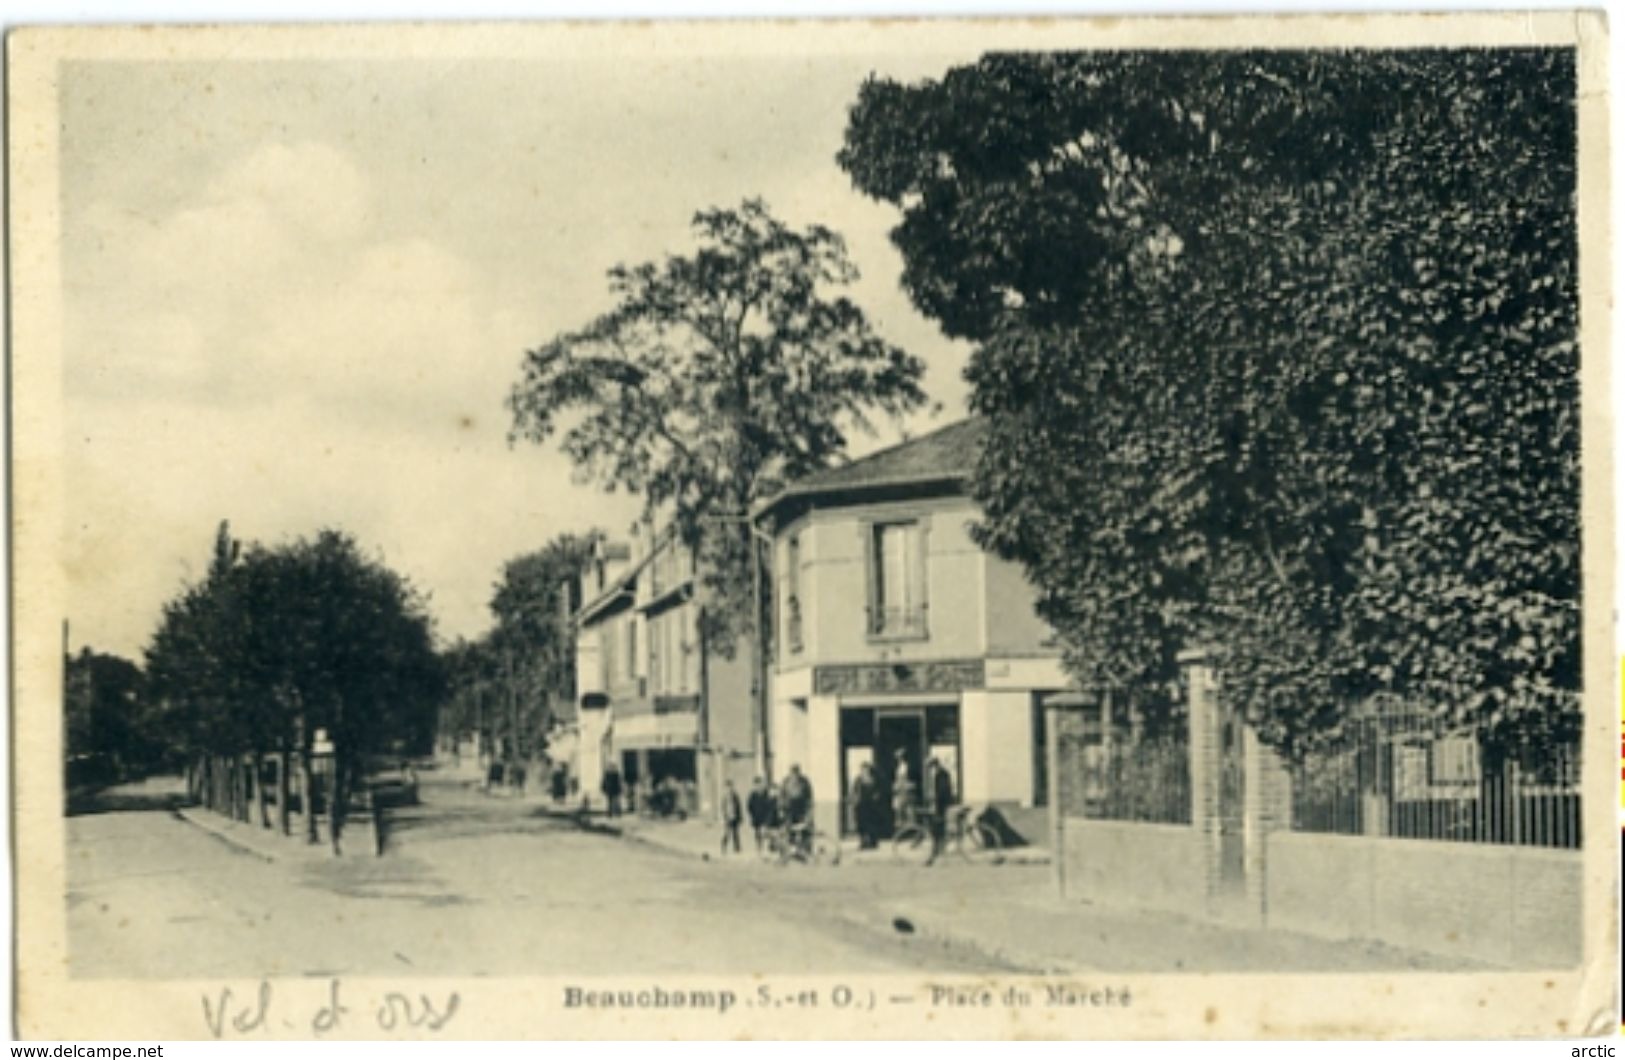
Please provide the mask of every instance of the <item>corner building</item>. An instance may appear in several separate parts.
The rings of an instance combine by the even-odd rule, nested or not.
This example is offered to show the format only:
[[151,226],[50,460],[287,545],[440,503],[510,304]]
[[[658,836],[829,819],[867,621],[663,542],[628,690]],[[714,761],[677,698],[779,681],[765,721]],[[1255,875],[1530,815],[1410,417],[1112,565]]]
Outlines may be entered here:
[[1043,697],[1067,686],[1054,633],[1034,612],[1035,593],[1019,567],[982,551],[969,533],[981,513],[967,491],[985,433],[982,422],[973,418],[795,483],[756,509],[757,522],[773,537],[773,598],[776,615],[775,658],[772,665],[769,736],[774,777],[798,764],[813,784],[818,828],[834,833],[853,830],[848,794],[863,763],[872,761],[889,806],[900,762],[917,790],[927,759],[934,757],[950,771],[959,801],[995,805],[1026,837],[1041,838],[1046,790]]

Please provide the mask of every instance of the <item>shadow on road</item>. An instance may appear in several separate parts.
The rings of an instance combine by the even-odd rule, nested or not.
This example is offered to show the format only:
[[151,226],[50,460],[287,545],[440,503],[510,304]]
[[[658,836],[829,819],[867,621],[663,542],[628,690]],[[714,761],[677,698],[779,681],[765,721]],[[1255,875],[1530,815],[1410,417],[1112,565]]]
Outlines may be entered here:
[[106,788],[68,790],[65,812],[69,817],[113,813],[163,811],[173,811],[189,803],[184,790],[160,785],[123,785]]

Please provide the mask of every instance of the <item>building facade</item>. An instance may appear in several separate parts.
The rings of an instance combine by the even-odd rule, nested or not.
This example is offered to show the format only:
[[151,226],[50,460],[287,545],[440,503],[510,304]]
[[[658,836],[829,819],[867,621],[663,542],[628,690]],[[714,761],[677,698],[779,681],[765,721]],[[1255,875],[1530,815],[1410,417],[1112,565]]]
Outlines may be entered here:
[[777,625],[771,678],[770,737],[775,775],[797,764],[813,783],[819,829],[850,831],[851,813],[845,797],[864,762],[873,765],[888,802],[903,769],[917,790],[927,761],[934,758],[951,773],[958,798],[1011,811],[1042,806],[1046,796],[1042,698],[1067,686],[1053,632],[1034,612],[1034,594],[1020,569],[981,550],[969,533],[981,513],[966,491],[966,477],[976,462],[983,433],[981,421],[969,420],[796,483],[756,510],[756,517],[773,538],[772,586]]
[[670,530],[656,531],[646,524],[636,528],[628,545],[601,545],[605,562],[589,564],[576,618],[578,711],[577,758],[581,786],[591,803],[601,802],[600,784],[606,768],[614,764],[628,789],[636,792],[670,780],[683,792],[683,807],[690,812],[714,813],[724,779],[748,780],[752,739],[748,650],[726,653],[705,642],[701,623],[706,601],[692,552]]

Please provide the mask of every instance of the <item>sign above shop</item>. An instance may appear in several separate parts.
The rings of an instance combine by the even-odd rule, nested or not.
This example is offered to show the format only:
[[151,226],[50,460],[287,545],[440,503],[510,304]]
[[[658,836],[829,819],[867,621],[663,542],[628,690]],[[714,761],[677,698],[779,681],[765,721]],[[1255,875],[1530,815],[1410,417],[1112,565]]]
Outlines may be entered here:
[[860,664],[816,667],[812,689],[815,695],[845,695],[934,692],[955,692],[986,687],[985,669],[983,660],[957,660],[916,663]]

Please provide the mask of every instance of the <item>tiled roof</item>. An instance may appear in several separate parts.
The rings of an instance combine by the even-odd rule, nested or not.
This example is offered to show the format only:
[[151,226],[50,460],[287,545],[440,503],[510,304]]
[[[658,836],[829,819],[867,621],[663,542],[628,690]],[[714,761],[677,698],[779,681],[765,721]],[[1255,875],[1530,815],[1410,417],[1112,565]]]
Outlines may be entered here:
[[763,506],[765,510],[788,498],[836,492],[859,491],[886,486],[955,481],[963,479],[971,473],[979,457],[986,431],[986,423],[977,417],[952,423],[922,436],[882,450],[844,465],[815,472],[792,483]]

